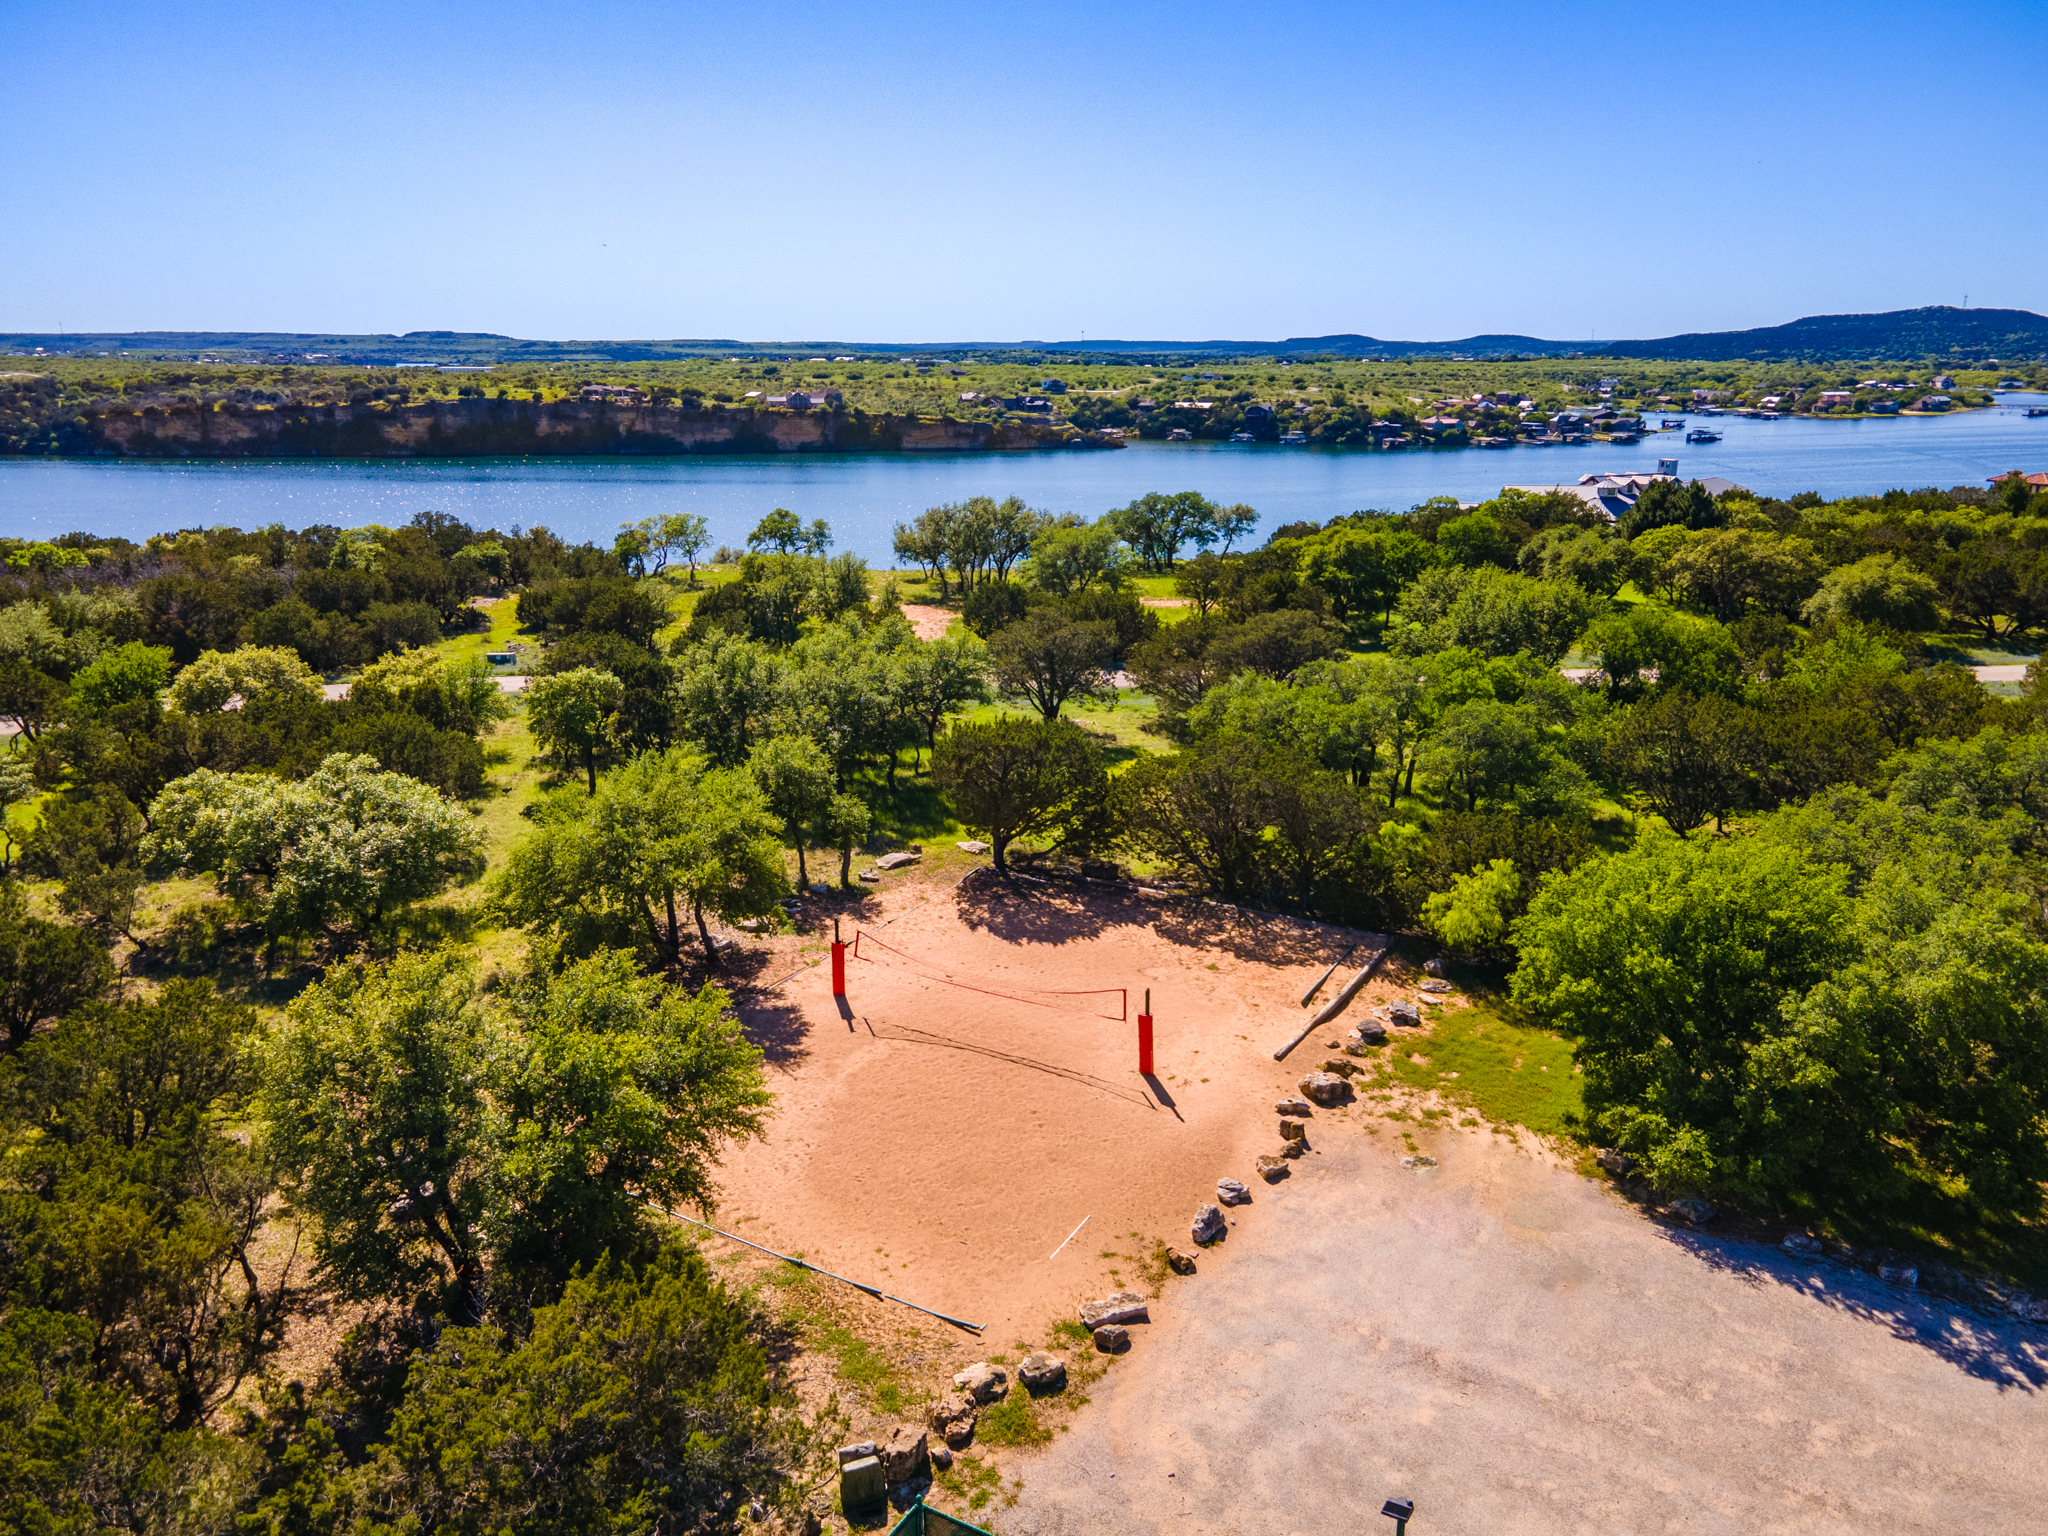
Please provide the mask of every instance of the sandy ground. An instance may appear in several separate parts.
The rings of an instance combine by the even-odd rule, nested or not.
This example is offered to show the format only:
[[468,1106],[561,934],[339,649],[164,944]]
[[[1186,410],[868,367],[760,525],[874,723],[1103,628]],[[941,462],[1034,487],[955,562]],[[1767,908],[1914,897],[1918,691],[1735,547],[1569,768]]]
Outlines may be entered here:
[[1488,1133],[1448,1131],[1423,1140],[1439,1168],[1404,1172],[1393,1126],[1371,1137],[1318,1116],[1302,1172],[1256,1199],[1195,1278],[1172,1281],[1140,1336],[1053,1448],[1015,1463],[1025,1489],[995,1523],[1005,1536],[1272,1531],[1283,1536],[1392,1532],[1377,1510],[1390,1495],[1415,1500],[1414,1536],[1545,1536],[1549,1533],[1893,1533],[2048,1532],[2048,1329],[1991,1320],[1846,1268],[1645,1220],[1598,1184]]
[[[1213,907],[1178,907],[1022,884],[1013,895],[985,870],[954,892],[900,886],[867,926],[894,950],[862,940],[843,1014],[831,995],[829,965],[807,970],[779,990],[740,1001],[741,1015],[768,1053],[777,1104],[766,1140],[733,1150],[719,1176],[721,1224],[745,1236],[987,1329],[982,1343],[960,1334],[961,1363],[1032,1340],[1079,1301],[1114,1289],[1103,1250],[1157,1238],[1187,1247],[1189,1222],[1224,1174],[1252,1181],[1252,1159],[1279,1143],[1274,1106],[1324,1054],[1317,1040],[1276,1064],[1271,1052],[1304,1021],[1297,998],[1356,935]],[[990,990],[1129,988],[1127,1021],[1116,995],[1043,999],[1044,1007],[951,985],[943,977]],[[1156,1077],[1138,1074],[1136,1018],[1149,987],[1156,1024]],[[1366,994],[1392,993],[1392,975]],[[1083,1219],[1082,1233],[1052,1257]]]
[[956,615],[947,609],[927,605],[903,604],[901,610],[912,626],[917,639],[929,641],[943,638]]

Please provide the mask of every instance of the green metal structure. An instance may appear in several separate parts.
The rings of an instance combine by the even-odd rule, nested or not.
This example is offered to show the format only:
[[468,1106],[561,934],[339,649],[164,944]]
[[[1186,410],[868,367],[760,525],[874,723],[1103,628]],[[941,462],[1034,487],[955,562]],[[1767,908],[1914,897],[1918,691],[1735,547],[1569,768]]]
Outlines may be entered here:
[[985,1530],[925,1505],[920,1498],[910,1506],[891,1530],[888,1536],[991,1536]]

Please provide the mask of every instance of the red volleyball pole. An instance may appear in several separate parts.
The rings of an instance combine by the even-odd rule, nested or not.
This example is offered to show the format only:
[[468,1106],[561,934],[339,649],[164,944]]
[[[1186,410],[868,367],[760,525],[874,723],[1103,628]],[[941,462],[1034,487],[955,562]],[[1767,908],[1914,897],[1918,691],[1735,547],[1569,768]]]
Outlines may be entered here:
[[843,999],[846,995],[845,944],[840,940],[839,918],[834,918],[834,939],[831,946],[832,978],[833,996]]
[[1150,1007],[1150,991],[1146,988],[1144,1010],[1138,1017],[1139,1065],[1141,1075],[1150,1076],[1154,1073],[1153,1022]]

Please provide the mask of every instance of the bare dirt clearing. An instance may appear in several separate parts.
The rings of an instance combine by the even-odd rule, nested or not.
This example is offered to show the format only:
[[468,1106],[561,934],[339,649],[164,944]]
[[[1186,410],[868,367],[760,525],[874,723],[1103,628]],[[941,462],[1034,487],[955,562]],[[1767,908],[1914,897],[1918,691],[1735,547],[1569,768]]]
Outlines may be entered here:
[[1008,1536],[1254,1530],[1356,1536],[1390,1495],[1415,1499],[1417,1529],[1446,1533],[1744,1532],[1895,1533],[2048,1530],[2047,1336],[2038,1326],[1992,1320],[1841,1267],[1647,1221],[1598,1184],[1483,1132],[1432,1134],[1422,1143],[1441,1166],[1403,1171],[1396,1137],[1350,1134],[1319,1115],[1308,1127],[1320,1155],[1298,1176],[1256,1198],[1196,1278],[1170,1283],[1147,1339],[1097,1387],[1067,1436],[1019,1466],[1025,1488],[999,1525]]
[[944,608],[906,603],[901,605],[901,611],[911,624],[917,639],[928,641],[943,638],[949,627],[957,617],[955,613]]
[[[768,1046],[777,1105],[766,1141],[734,1150],[721,1174],[723,1226],[956,1317],[987,1325],[986,1345],[959,1334],[962,1363],[1042,1332],[1083,1298],[1114,1289],[1119,1263],[1102,1255],[1137,1236],[1184,1244],[1198,1204],[1213,1200],[1218,1176],[1252,1177],[1252,1159],[1277,1147],[1274,1101],[1293,1092],[1312,1048],[1276,1064],[1271,1051],[1304,1021],[1296,999],[1353,938],[1344,931],[1236,915],[1228,908],[1160,904],[1003,881],[984,872],[956,892],[891,891],[894,923],[863,920],[892,950],[863,943],[864,960],[850,959],[848,1009],[835,1006],[826,964],[739,1004],[750,1029]],[[1041,1006],[966,988],[1019,993],[1028,988],[1128,988],[1128,1019],[1116,1020],[1118,999],[1097,994]],[[1136,1017],[1149,986],[1157,1025],[1157,1077],[1138,1075]],[[1085,1217],[1089,1225],[1054,1259],[1054,1251]]]

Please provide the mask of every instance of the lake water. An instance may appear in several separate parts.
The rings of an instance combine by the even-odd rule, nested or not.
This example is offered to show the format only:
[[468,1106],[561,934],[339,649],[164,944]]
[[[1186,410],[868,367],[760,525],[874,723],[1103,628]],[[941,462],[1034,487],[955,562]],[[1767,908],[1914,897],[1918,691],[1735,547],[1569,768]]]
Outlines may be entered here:
[[1659,457],[1675,457],[1684,478],[1722,476],[1763,493],[1786,496],[1811,489],[1829,497],[1931,486],[1978,485],[2009,470],[2048,470],[2048,418],[2027,419],[2022,407],[2048,403],[2048,395],[2014,393],[1989,409],[1940,417],[1853,421],[1690,418],[1726,434],[1717,445],[1687,445],[1681,432],[1651,434],[1637,444],[1381,452],[1254,445],[1134,443],[1121,450],[991,454],[388,461],[126,461],[0,460],[0,535],[47,538],[78,529],[139,540],[159,531],[212,526],[399,524],[428,508],[455,514],[477,527],[545,526],[567,538],[609,544],[619,524],[660,512],[691,511],[707,516],[715,541],[738,545],[762,515],[777,505],[832,524],[839,544],[878,564],[892,563],[891,528],[927,507],[980,494],[1021,497],[1036,507],[1093,516],[1149,491],[1198,490],[1220,503],[1249,503],[1261,512],[1262,529],[1366,509],[1403,510],[1434,494],[1484,500],[1506,484],[1571,482],[1588,473],[1655,469]]

